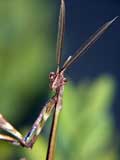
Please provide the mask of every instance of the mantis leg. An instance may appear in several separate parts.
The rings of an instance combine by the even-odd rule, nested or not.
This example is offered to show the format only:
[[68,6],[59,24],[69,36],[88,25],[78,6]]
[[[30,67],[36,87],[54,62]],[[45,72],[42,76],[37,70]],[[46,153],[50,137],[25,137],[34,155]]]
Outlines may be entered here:
[[11,143],[15,145],[20,145],[19,141],[12,137],[7,135],[0,134],[0,140],[6,141]]
[[15,141],[15,144],[22,144],[20,145],[28,148],[32,148],[32,147],[41,131],[44,125],[51,113],[55,105],[57,99],[56,98],[58,97],[54,96],[46,103],[46,104],[43,108],[39,115],[35,121],[32,127],[29,132],[28,132],[24,138],[23,137],[20,133],[20,132],[15,129],[0,113],[0,128],[11,134],[11,135],[16,138],[15,139],[11,137],[3,135],[0,135],[0,140],[2,140],[10,142],[14,144]]
[[18,143],[21,142],[21,141],[23,138],[19,131],[18,131],[5,119],[3,115],[0,114],[0,128],[11,134],[13,137],[16,137],[14,138],[12,138],[12,137],[0,134],[0,140],[4,140],[12,143],[15,142],[17,143],[18,141]]
[[57,96],[56,95],[50,99],[46,104],[40,113],[38,117],[34,123],[32,127],[25,137],[23,138],[25,139],[23,139],[27,146],[31,148],[32,148],[32,147],[41,131],[45,123],[49,117],[52,111],[55,106],[57,100]]

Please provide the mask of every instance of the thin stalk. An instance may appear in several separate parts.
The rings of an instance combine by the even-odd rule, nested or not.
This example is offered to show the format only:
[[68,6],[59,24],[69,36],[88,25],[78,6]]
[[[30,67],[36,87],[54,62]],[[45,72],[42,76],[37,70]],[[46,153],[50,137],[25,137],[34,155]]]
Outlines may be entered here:
[[55,151],[56,145],[56,140],[57,130],[59,118],[61,111],[62,107],[62,103],[63,97],[64,86],[60,86],[62,87],[58,89],[60,90],[57,92],[57,95],[58,99],[56,104],[55,107],[53,118],[51,129],[49,138],[49,142],[47,152],[46,160],[54,160]]
[[55,106],[55,109],[53,117],[52,125],[49,138],[49,142],[47,151],[47,155],[46,160],[54,160],[55,152],[56,144],[56,140],[57,130],[60,113],[60,110],[58,111]]

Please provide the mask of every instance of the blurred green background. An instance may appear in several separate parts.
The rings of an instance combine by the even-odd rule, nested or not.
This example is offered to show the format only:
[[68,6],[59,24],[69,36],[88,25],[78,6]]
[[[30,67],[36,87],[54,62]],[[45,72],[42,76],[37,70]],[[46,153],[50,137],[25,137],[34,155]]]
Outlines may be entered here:
[[[50,95],[49,86],[48,75],[50,71],[55,70],[56,63],[55,62],[55,50],[57,30],[57,25],[58,11],[53,2],[46,0],[47,1],[29,0],[13,0],[9,1],[5,0],[6,1],[0,1],[0,113],[4,115],[12,124],[24,134],[28,131],[42,107]],[[56,157],[57,160],[63,160],[67,159],[72,160],[117,160],[117,147],[114,142],[114,121],[111,112],[111,105],[114,99],[116,83],[112,76],[102,75],[90,82],[88,81],[81,82],[76,85],[71,81],[65,86],[64,101],[64,108],[63,108],[59,125],[58,134]],[[14,146],[1,141],[0,144],[0,160],[17,160],[25,156],[27,160],[37,160],[39,159],[44,160],[47,147],[50,124],[49,119],[40,137],[32,150]]]

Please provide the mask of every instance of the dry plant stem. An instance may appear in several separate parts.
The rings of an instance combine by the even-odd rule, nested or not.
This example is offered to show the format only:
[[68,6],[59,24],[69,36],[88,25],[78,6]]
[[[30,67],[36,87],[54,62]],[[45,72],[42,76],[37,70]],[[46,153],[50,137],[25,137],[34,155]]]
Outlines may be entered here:
[[48,147],[46,160],[54,160],[55,153],[56,143],[57,130],[59,118],[61,112],[62,106],[63,93],[64,89],[64,85],[62,86],[61,87],[58,93],[58,99],[57,104],[56,104],[54,113],[53,118],[52,125],[49,138],[49,143]]
[[54,113],[53,118],[52,125],[50,133],[49,142],[48,147],[46,160],[53,160],[55,156],[56,141],[56,137],[57,133],[56,135],[58,125],[57,127],[57,125],[60,113],[61,112],[57,112],[56,109],[56,107]]

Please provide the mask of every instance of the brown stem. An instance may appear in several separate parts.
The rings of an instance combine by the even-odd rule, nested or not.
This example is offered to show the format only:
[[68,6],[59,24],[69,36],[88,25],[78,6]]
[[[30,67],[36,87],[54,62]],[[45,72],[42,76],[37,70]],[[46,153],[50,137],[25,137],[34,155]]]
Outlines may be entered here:
[[55,106],[55,109],[53,117],[52,125],[49,138],[49,142],[47,151],[47,155],[46,160],[54,160],[55,151],[56,145],[56,139],[57,131],[58,121],[60,113],[60,109],[59,111]]

